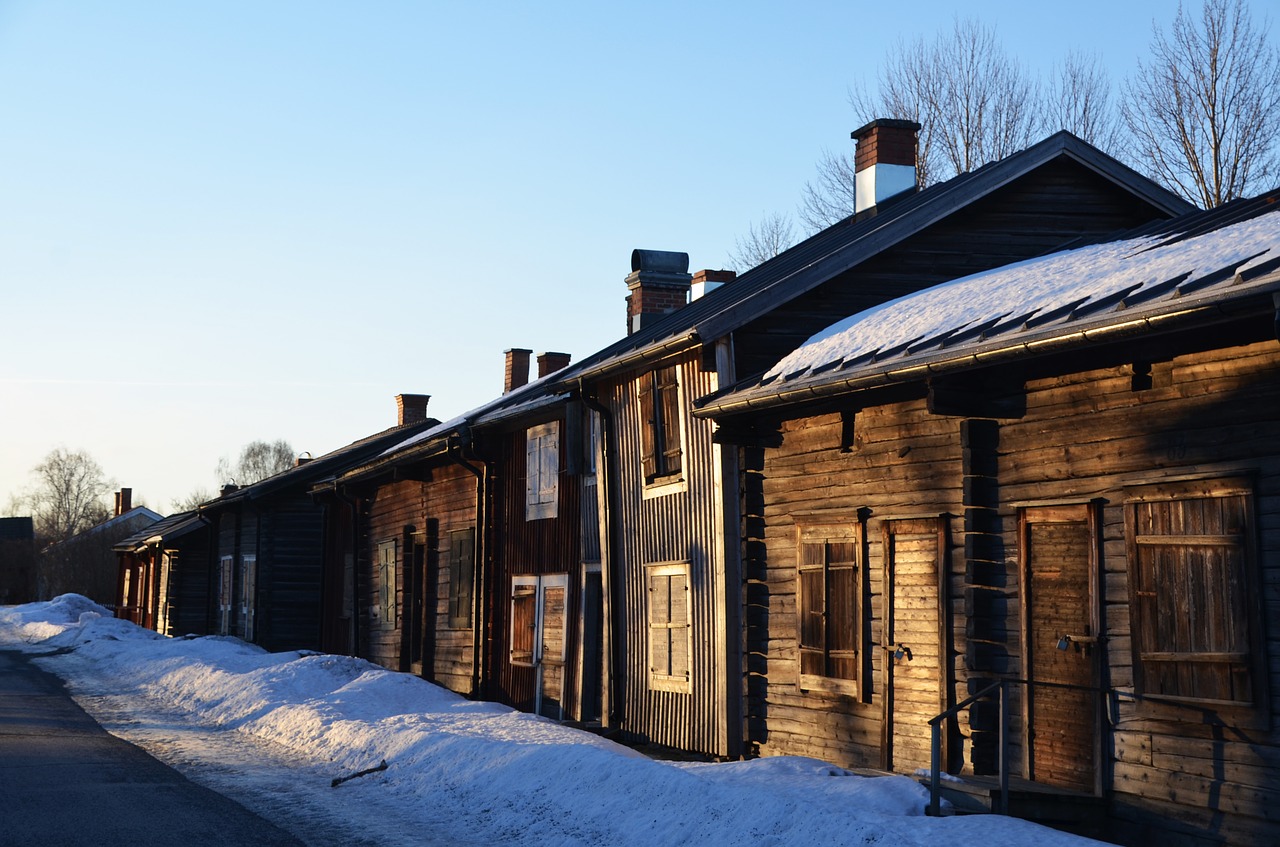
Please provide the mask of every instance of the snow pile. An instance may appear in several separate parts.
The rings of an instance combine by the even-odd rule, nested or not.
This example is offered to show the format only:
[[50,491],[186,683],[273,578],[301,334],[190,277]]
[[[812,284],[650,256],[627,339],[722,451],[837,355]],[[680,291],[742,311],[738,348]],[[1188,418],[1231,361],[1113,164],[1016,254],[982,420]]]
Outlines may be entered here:
[[40,662],[72,683],[104,683],[146,713],[148,703],[186,713],[190,721],[273,741],[337,776],[363,770],[386,758],[389,768],[333,790],[333,803],[351,802],[347,817],[387,813],[354,802],[360,791],[396,796],[405,832],[438,830],[443,814],[471,838],[487,843],[610,844],[623,845],[706,844],[885,843],[907,845],[980,840],[988,847],[1036,842],[1043,846],[1094,843],[1016,820],[992,816],[935,819],[922,816],[928,793],[908,777],[862,777],[814,759],[780,758],[724,764],[676,764],[654,761],[612,742],[492,703],[472,702],[410,675],[393,673],[354,658],[308,653],[271,654],[232,638],[213,637],[169,639],[112,618],[85,599],[67,595],[52,602],[0,609],[0,641],[24,649],[64,648]]

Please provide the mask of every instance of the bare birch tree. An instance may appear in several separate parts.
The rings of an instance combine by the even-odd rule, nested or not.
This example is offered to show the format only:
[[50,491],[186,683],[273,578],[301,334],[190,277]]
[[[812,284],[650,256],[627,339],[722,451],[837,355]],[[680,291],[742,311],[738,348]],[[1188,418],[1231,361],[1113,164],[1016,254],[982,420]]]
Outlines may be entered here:
[[793,222],[786,214],[776,212],[767,215],[757,223],[750,224],[746,236],[735,238],[735,246],[728,256],[728,265],[740,272],[744,272],[780,254],[795,243]]
[[1049,134],[1065,129],[1085,141],[1113,155],[1119,145],[1119,122],[1112,104],[1112,85],[1099,55],[1072,51],[1056,65],[1046,89],[1042,107],[1042,132]]
[[100,465],[87,452],[59,447],[48,454],[31,472],[36,481],[34,487],[21,497],[22,506],[30,511],[37,537],[48,543],[63,541],[106,520],[111,515],[103,498],[115,484],[106,478]]
[[1168,34],[1153,24],[1150,62],[1139,62],[1137,74],[1126,82],[1121,110],[1125,124],[1134,140],[1141,167],[1188,200],[1209,208],[1268,187],[1280,168],[1280,51],[1268,41],[1268,25],[1256,29],[1243,0],[1206,0],[1197,21],[1181,5]]
[[[955,19],[950,30],[939,32],[931,42],[921,38],[896,43],[878,72],[876,94],[872,95],[863,87],[852,88],[849,99],[860,123],[877,118],[908,119],[920,124],[916,174],[921,187],[969,171],[1030,145],[1037,128],[1038,84],[1003,50],[994,28],[970,19]],[[841,155],[825,153],[817,165],[817,178],[804,186],[799,217],[814,232],[854,212],[854,167],[852,151]]]
[[245,445],[235,463],[224,457],[218,461],[216,472],[220,481],[224,483],[233,481],[240,486],[251,485],[294,466],[296,453],[288,441],[278,440],[271,442],[257,440]]

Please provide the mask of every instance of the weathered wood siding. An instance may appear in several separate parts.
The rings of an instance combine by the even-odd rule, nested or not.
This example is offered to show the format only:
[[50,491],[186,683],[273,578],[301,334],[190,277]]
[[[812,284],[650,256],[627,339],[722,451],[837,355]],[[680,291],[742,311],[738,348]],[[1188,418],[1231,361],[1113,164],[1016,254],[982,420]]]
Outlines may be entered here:
[[[929,416],[922,399],[859,411],[854,422],[855,441],[848,452],[841,452],[842,416],[835,414],[785,423],[781,447],[766,450],[763,469],[764,555],[755,557],[746,576],[753,610],[749,618],[749,726],[762,755],[810,755],[848,766],[879,767],[884,759],[886,661],[894,661],[885,629],[885,521],[930,516],[961,515],[963,480],[958,420]],[[859,695],[801,689],[797,640],[797,516],[816,524],[849,527],[864,523],[865,555],[862,570],[869,607],[864,617],[862,638],[869,657],[864,669]],[[950,644],[932,645],[920,659],[935,663],[943,680],[958,664],[957,652],[965,649],[962,623],[950,631]],[[944,559],[953,588],[964,579],[963,527],[958,517],[947,517],[953,548]],[[918,736],[927,745],[929,726],[901,715],[893,730],[900,746]],[[902,609],[900,627],[910,614],[922,613],[942,599],[928,585],[920,584],[925,599]],[[963,592],[951,590],[951,619],[962,620]],[[926,682],[936,693],[942,683]]]
[[1195,474],[1230,476],[1241,469],[1257,471],[1254,498],[1259,535],[1258,548],[1271,693],[1256,726],[1233,725],[1232,718],[1205,721],[1197,710],[1184,721],[1149,718],[1129,700],[1121,697],[1117,723],[1105,751],[1112,770],[1113,814],[1130,823],[1125,835],[1133,842],[1158,838],[1162,844],[1280,844],[1280,734],[1274,729],[1280,685],[1280,438],[1280,345],[1269,340],[1248,346],[1182,356],[1153,364],[1151,389],[1133,391],[1131,369],[1125,365],[1029,382],[1027,417],[1001,423],[999,480],[1005,503],[1101,500],[1104,649],[1110,684],[1121,691],[1134,688],[1124,513],[1125,488],[1138,483]]
[[[1097,698],[1075,694],[1076,704],[1014,685],[1012,771],[1087,790],[1095,785],[1109,798],[1116,836],[1131,844],[1280,844],[1280,737],[1275,720],[1280,704],[1280,383],[1280,343],[1269,340],[1225,349],[1192,352],[1153,362],[1149,387],[1127,363],[1138,351],[1089,362],[1049,361],[1026,381],[1026,416],[994,422],[929,414],[923,400],[889,402],[857,412],[852,449],[841,453],[842,420],[834,413],[784,423],[782,446],[766,451],[757,481],[763,496],[763,547],[752,559],[747,596],[756,613],[748,622],[752,736],[763,754],[807,754],[851,765],[875,765],[880,756],[883,690],[861,698],[801,691],[797,677],[795,521],[812,512],[854,522],[865,511],[870,608],[869,644],[880,644],[884,612],[876,520],[898,514],[950,513],[950,571],[951,703],[998,676],[1080,682],[1091,674],[1088,665],[1056,672],[1040,646],[1036,663],[1026,655],[1025,634],[1042,643],[1066,633],[1103,638],[1080,648],[1097,656],[1099,683],[1121,691],[1110,724],[1096,708]],[[1129,549],[1124,505],[1135,486],[1189,478],[1251,479],[1266,672],[1253,683],[1264,699],[1256,709],[1202,707],[1133,700],[1134,680]],[[956,728],[964,770],[990,771],[996,722],[993,703],[964,712]],[[1092,751],[1067,752],[1061,745],[1092,730],[1099,734],[1095,773],[1080,772]],[[1042,721],[1033,743],[1027,744],[1026,714]],[[1060,581],[1069,572],[1077,597],[1063,597]],[[1022,583],[1028,565],[1039,597],[1030,596]],[[876,681],[886,652],[872,653]],[[1098,594],[1098,609],[1090,611],[1090,594]],[[1057,563],[1036,560],[1037,548]],[[1073,605],[1078,615],[1061,617]]]
[[[612,563],[612,579],[620,579],[621,585],[610,593],[622,608],[613,610],[615,655],[623,658],[624,666],[613,671],[621,676],[622,730],[656,744],[712,755],[728,755],[736,746],[739,726],[727,726],[729,686],[740,686],[736,644],[731,649],[724,640],[739,636],[727,633],[725,570],[716,461],[719,449],[713,444],[711,422],[690,417],[691,401],[716,389],[716,376],[694,352],[679,360],[683,448],[682,485],[646,498],[642,466],[641,406],[636,388],[639,374],[611,386],[606,398],[617,429],[618,448],[614,460],[620,561]],[[688,691],[665,690],[651,684],[646,566],[655,564],[688,562],[691,660]]]
[[261,526],[258,554],[256,642],[270,651],[320,649],[320,637],[323,524],[323,509],[302,492],[272,499],[259,506]]

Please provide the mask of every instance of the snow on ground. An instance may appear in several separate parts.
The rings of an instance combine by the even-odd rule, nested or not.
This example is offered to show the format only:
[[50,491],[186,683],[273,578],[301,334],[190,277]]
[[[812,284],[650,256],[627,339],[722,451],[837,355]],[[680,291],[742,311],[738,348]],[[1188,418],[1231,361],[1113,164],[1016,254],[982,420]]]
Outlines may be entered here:
[[[724,764],[677,764],[652,760],[615,743],[495,704],[469,701],[411,675],[394,673],[351,657],[296,652],[271,654],[232,637],[165,638],[116,618],[81,596],[65,595],[50,602],[0,608],[0,646],[39,653],[42,666],[66,679],[72,693],[107,729],[280,824],[311,844],[439,844],[784,845],[801,843],[923,845],[958,842],[1049,847],[1098,843],[1000,816],[929,818],[922,815],[928,792],[907,777],[862,777],[814,759],[785,757]],[[331,779],[375,766],[385,758],[388,769],[331,787]]]

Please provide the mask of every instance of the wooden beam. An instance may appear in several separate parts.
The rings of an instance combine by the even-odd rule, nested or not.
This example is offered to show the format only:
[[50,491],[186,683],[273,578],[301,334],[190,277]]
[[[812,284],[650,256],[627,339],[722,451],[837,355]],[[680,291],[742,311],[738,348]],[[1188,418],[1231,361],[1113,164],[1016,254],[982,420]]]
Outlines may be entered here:
[[1002,381],[998,383],[980,378],[933,379],[929,380],[927,407],[930,414],[970,418],[1015,419],[1024,417],[1026,413],[1025,383],[1020,381],[1015,385]]

